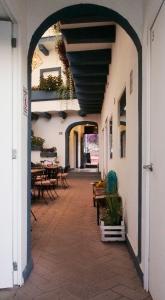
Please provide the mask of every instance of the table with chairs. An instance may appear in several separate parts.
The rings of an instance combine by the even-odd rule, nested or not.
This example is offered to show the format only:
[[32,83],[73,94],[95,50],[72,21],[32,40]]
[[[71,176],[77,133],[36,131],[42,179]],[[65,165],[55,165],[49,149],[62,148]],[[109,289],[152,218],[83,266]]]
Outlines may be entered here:
[[32,166],[34,167],[31,170],[31,183],[33,199],[37,199],[42,198],[45,202],[47,205],[49,200],[54,200],[59,197],[59,196],[56,189],[59,187],[64,188],[70,187],[67,181],[67,175],[68,177],[67,169],[60,166],[51,164],[43,165],[43,164],[39,167],[37,163],[37,167]]

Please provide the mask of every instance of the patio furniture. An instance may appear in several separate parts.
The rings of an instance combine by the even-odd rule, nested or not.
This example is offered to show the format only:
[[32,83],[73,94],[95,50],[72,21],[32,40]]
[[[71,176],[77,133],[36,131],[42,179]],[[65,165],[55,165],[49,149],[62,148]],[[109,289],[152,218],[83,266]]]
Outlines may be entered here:
[[68,172],[67,174],[66,170],[67,172],[67,168],[64,168],[60,166],[59,168],[58,166],[58,170],[57,179],[59,182],[60,180],[61,186],[62,187],[66,188],[69,187],[69,185],[67,181]]
[[91,183],[93,188],[93,206],[96,207],[96,215],[97,225],[99,225],[100,219],[100,212],[101,208],[104,208],[106,204],[106,198],[105,189],[102,187],[97,187],[98,180],[97,182],[93,182]]
[[[48,179],[48,175],[45,169],[40,177],[40,180],[35,180],[33,186],[34,190],[37,189],[38,193],[38,198],[39,198],[41,194],[42,196],[42,197],[45,201],[46,204],[48,204],[48,200],[46,199],[55,200],[55,198],[52,192],[52,188],[54,188],[54,183],[50,181],[49,177]],[[45,198],[44,194],[46,193],[48,197]],[[56,192],[56,196],[58,196],[57,194]]]

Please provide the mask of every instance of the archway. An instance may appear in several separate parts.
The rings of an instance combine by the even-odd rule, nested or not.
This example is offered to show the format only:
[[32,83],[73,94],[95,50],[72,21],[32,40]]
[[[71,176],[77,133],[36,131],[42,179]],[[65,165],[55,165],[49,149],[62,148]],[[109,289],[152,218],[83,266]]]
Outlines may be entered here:
[[79,125],[87,125],[85,124],[93,125],[98,127],[98,124],[96,122],[92,121],[78,121],[80,122],[75,122],[68,126],[67,130],[66,128],[65,137],[65,166],[68,166],[69,164],[69,137],[71,130],[75,127]]
[[[32,57],[36,46],[39,40],[42,35],[49,27],[55,23],[60,20],[69,19],[75,18],[78,16],[83,18],[84,15],[92,15],[96,17],[103,17],[108,21],[112,21],[118,24],[126,31],[133,41],[136,47],[138,55],[138,255],[137,257],[140,264],[141,260],[141,243],[142,209],[142,199],[141,195],[142,191],[142,132],[142,49],[140,40],[136,32],[125,18],[118,13],[108,8],[102,6],[91,4],[79,4],[67,7],[66,7],[54,13],[47,18],[38,28],[33,35],[31,41],[29,48],[28,57],[28,83],[29,95],[31,98],[31,67]],[[28,245],[28,256],[31,252],[30,247],[30,215],[28,212],[28,229],[29,233],[28,236],[29,240]],[[30,133],[31,135],[30,123],[31,121],[29,116],[29,171],[30,175]],[[28,182],[28,198],[30,200],[29,194],[31,181],[29,175]],[[66,153],[66,164],[67,166],[68,159]],[[66,139],[66,147],[67,148],[69,144]],[[28,206],[30,211],[30,206],[31,204],[29,200]]]

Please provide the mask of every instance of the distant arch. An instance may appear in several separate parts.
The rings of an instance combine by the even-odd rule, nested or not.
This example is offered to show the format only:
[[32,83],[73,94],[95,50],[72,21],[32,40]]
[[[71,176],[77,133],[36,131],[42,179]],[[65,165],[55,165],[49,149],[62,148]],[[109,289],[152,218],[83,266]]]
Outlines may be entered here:
[[65,133],[65,166],[69,166],[69,138],[71,130],[75,127],[79,125],[87,125],[85,124],[93,125],[98,127],[98,126],[97,122],[91,121],[90,121],[84,120],[86,121],[81,121],[75,122],[69,125],[66,130]]

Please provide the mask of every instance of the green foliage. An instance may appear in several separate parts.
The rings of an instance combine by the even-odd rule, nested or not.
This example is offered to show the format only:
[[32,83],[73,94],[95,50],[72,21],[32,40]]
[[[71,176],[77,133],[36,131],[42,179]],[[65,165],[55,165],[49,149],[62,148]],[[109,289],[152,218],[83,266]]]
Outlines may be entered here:
[[117,174],[116,173],[116,172],[112,170],[110,171],[109,171],[106,177],[105,183],[106,201],[106,207],[104,211],[103,220],[105,225],[109,225],[111,226],[116,225],[120,225],[121,224],[122,216],[122,199],[118,194]]
[[66,53],[65,44],[63,39],[62,36],[58,39],[57,38],[56,47],[60,59],[63,64],[64,68],[64,72],[63,72],[66,77],[66,86],[68,90],[69,88],[69,97],[70,99],[70,95],[74,93],[75,89],[72,74],[70,68],[68,59]]
[[116,194],[118,190],[117,181],[117,176],[115,171],[111,170],[112,171],[109,171],[106,177],[106,193],[111,194]]
[[31,145],[34,146],[41,146],[42,147],[45,141],[43,138],[39,137],[37,137],[33,135],[32,137],[31,135]]
[[70,97],[70,92],[68,87],[64,85],[61,85],[61,86],[58,91],[59,95],[60,98],[63,99],[69,99]]
[[122,200],[121,198],[118,194],[114,195],[110,195],[110,194],[106,196],[106,207],[105,214],[103,218],[105,225],[119,225],[121,224],[122,216]]
[[60,74],[59,76],[55,76],[49,75],[49,76],[45,78],[42,75],[40,78],[39,90],[52,91],[57,91],[62,84],[62,80]]
[[69,62],[67,58],[66,53],[65,44],[63,39],[62,37],[58,39],[57,38],[56,47],[57,51],[59,55],[59,57],[63,64],[66,71],[69,67]]

